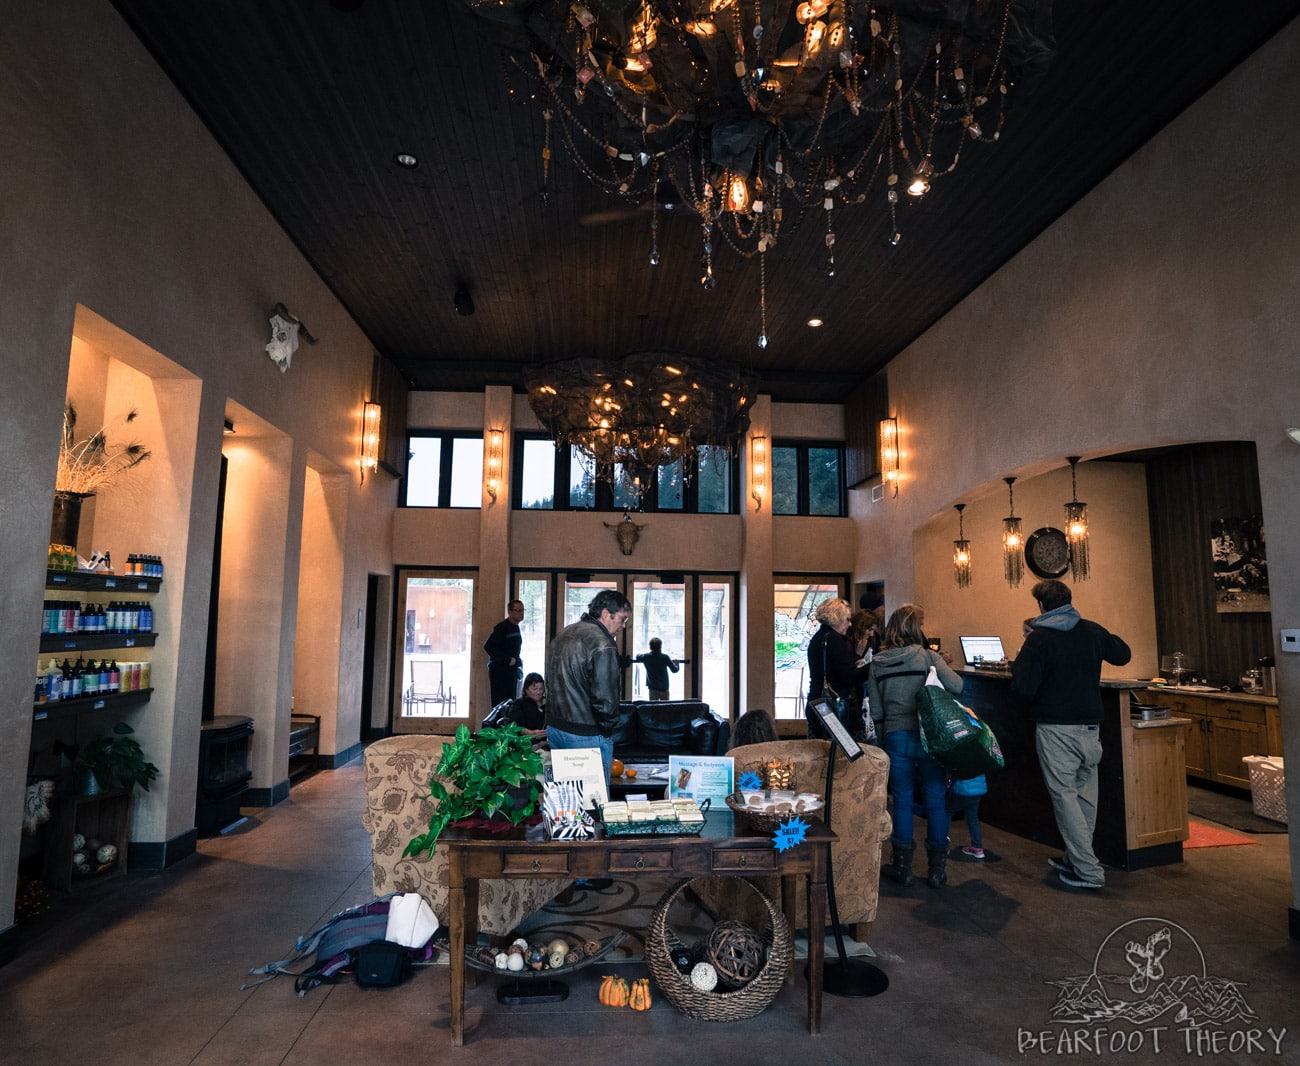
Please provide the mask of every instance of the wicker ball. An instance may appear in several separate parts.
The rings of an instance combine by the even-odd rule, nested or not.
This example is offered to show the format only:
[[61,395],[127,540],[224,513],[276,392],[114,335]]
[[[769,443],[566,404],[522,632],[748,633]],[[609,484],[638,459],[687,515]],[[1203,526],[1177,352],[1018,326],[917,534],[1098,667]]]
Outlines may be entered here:
[[738,921],[726,920],[716,923],[708,937],[706,948],[707,956],[723,982],[733,987],[741,987],[753,979],[762,967],[765,956],[763,939],[752,928]]

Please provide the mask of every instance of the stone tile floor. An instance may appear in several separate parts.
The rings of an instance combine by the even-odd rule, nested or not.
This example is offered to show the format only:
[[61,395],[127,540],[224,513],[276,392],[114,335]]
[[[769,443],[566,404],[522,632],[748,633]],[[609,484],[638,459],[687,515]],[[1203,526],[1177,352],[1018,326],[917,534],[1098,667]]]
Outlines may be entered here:
[[[0,974],[0,1062],[37,1066],[143,1064],[365,1064],[433,1059],[469,1066],[543,1061],[709,1064],[878,1063],[1084,1061],[1257,1063],[1300,1062],[1300,945],[1287,937],[1287,910],[1292,901],[1286,834],[1257,835],[1258,846],[1188,850],[1183,864],[1132,873],[1109,870],[1105,891],[1092,893],[1060,887],[1046,864],[1052,850],[986,827],[985,846],[1002,858],[994,864],[952,863],[944,889],[883,887],[872,945],[891,987],[871,999],[826,998],[821,1037],[806,1034],[802,982],[789,983],[766,1012],[750,1021],[712,1024],[683,1017],[661,996],[645,1014],[600,1007],[594,991],[605,966],[576,975],[565,1003],[519,1007],[498,1005],[491,977],[469,992],[466,1047],[449,1048],[447,967],[423,969],[401,988],[369,992],[345,982],[298,997],[285,977],[248,992],[238,990],[249,968],[286,954],[296,938],[329,915],[371,896],[369,841],[361,826],[362,772],[359,762],[302,780],[276,809],[252,811],[244,829],[200,843],[199,854],[162,873],[135,873],[75,896],[60,923],[27,944]],[[1193,1027],[1176,1019],[1173,1007],[1140,1023],[1053,1021],[1061,982],[1098,972],[1134,975],[1118,945],[1135,933],[1138,947],[1160,927],[1172,933],[1165,978],[1217,978],[1236,983],[1243,1009],[1225,1024]],[[961,824],[954,826],[954,844],[966,842]],[[1107,987],[1126,996],[1124,981]]]

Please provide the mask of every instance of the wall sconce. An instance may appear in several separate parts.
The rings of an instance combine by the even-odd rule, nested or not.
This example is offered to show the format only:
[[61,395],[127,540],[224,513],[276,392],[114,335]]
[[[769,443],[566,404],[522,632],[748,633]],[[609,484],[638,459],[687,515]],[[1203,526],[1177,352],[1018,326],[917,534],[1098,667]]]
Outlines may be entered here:
[[495,428],[487,430],[486,441],[485,478],[485,489],[494,504],[498,497],[503,460],[503,452],[504,430]]
[[959,516],[959,538],[954,541],[954,551],[953,556],[955,583],[960,588],[970,587],[971,582],[971,553],[970,542],[964,537],[963,512],[966,504],[960,503],[954,506]]
[[1013,484],[1016,477],[1006,477],[1002,479],[1007,483],[1009,495],[1009,516],[1003,519],[1003,533],[1002,537],[1003,547],[1004,577],[1011,588],[1018,588],[1022,582],[1024,566],[1023,539],[1021,520],[1014,515],[1014,505]]
[[381,432],[382,408],[377,402],[368,401],[363,404],[363,416],[360,465],[362,483],[364,483],[366,472],[377,469],[379,458],[379,447]]
[[766,436],[752,436],[751,441],[751,494],[757,505],[756,510],[760,510],[764,499],[768,494],[770,486],[770,469],[768,451],[768,441]]
[[880,451],[882,482],[893,499],[898,496],[900,472],[900,454],[898,438],[898,420],[894,417],[888,417],[880,421]]
[[1072,490],[1072,500],[1064,505],[1066,536],[1070,550],[1070,565],[1072,578],[1075,582],[1089,578],[1089,553],[1087,504],[1077,500],[1076,468],[1081,456],[1071,456],[1066,458],[1071,468]]

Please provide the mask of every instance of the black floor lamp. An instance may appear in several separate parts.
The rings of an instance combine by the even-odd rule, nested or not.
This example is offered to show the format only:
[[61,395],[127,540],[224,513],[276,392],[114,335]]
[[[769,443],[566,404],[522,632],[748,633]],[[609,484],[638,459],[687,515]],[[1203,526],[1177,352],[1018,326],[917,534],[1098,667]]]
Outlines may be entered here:
[[[825,961],[823,971],[823,989],[826,994],[854,998],[866,998],[881,994],[888,988],[889,978],[881,969],[861,958],[850,958],[847,954],[838,915],[832,862],[828,863],[827,880],[828,905],[838,957]],[[824,819],[827,826],[831,827],[834,772],[837,751],[842,752],[850,763],[865,754],[861,747],[850,735],[834,711],[824,700],[819,699],[809,704],[809,720],[815,722],[821,732],[830,742],[827,760]],[[825,934],[809,929],[809,937]]]

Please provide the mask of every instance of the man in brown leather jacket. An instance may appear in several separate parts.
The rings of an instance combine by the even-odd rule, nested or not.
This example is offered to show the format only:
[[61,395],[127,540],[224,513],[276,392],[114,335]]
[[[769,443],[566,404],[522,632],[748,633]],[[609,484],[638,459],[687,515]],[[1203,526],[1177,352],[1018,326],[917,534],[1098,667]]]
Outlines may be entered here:
[[547,654],[547,738],[551,749],[600,748],[607,780],[613,761],[613,734],[619,719],[623,666],[616,639],[628,620],[632,608],[627,598],[615,590],[605,589],[596,594],[582,618],[567,627],[551,641]]

